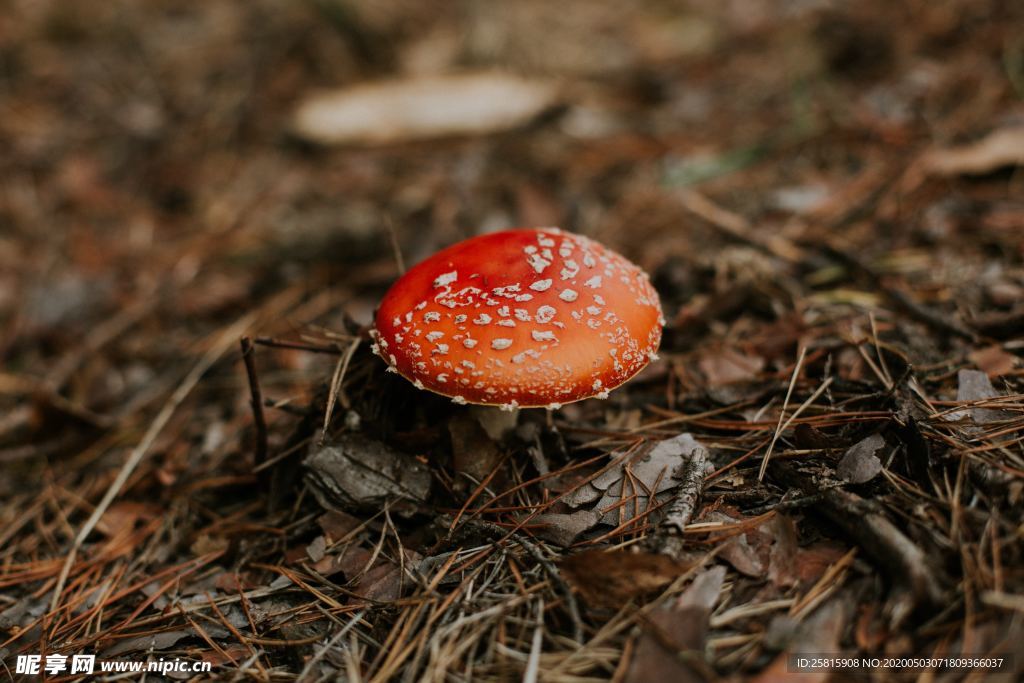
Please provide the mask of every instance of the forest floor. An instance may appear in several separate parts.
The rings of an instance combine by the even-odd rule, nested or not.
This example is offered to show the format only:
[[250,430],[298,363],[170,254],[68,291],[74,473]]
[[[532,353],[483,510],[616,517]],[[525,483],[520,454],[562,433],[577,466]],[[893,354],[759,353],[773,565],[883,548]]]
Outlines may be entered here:
[[[1024,666],[1024,4],[1009,2],[634,2],[423,3],[407,1],[12,2],[0,15],[0,666],[15,679],[17,656],[94,654],[100,659],[209,661],[212,679],[395,681],[780,680],[794,674],[792,656],[1002,657],[1002,669],[975,662],[973,679],[1020,680]],[[668,320],[659,359],[608,399],[522,413],[504,434],[487,415],[416,389],[371,354],[367,334],[375,306],[400,269],[461,238],[502,227],[551,225],[589,235],[650,271]],[[400,88],[449,73],[472,73],[493,88],[477,131],[393,130],[364,117],[339,140],[296,124],[295,110],[320,92],[388,78]],[[659,519],[681,492],[697,501],[668,555]],[[966,671],[926,666],[914,680],[962,680]],[[880,666],[864,678],[903,681],[909,672]],[[815,672],[798,681],[847,680],[855,674]]]

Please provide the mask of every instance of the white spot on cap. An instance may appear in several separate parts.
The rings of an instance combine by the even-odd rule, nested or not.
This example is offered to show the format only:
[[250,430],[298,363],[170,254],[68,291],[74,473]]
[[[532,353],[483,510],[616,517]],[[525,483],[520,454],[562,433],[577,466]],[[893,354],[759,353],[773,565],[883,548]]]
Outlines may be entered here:
[[592,385],[592,390],[596,391],[600,389],[602,386],[602,381],[599,379],[595,379],[595,380]]
[[457,324],[461,324],[467,321],[468,316],[464,314],[460,314],[455,316],[454,322]]
[[567,288],[560,293],[559,296],[560,299],[567,302],[571,302],[575,301],[578,297],[578,293],[576,291]]
[[491,316],[485,313],[481,313],[472,321],[476,324],[480,325],[484,325],[489,324],[492,320]]
[[465,398],[461,396],[456,396],[452,398],[453,403],[461,405],[465,405],[467,402]]
[[545,291],[550,288],[553,283],[553,279],[543,279],[534,282],[528,287],[534,291],[541,292]]
[[437,376],[437,381],[440,383],[446,383],[448,378],[448,377],[446,373],[442,373]]
[[529,264],[538,274],[543,272],[551,263],[550,261],[543,258],[537,254],[531,254],[527,260]]
[[424,321],[429,322],[438,322],[441,320],[441,316],[439,312],[431,311],[424,314]]
[[446,273],[439,276],[435,279],[433,284],[435,288],[440,288],[448,285],[457,280],[458,276],[457,270],[452,272]]
[[418,379],[417,379],[415,380],[414,380],[413,384],[416,388],[421,390],[425,389],[425,388],[422,382]]
[[464,346],[468,349],[474,348],[478,344],[477,340],[466,338],[462,342]]
[[443,337],[445,333],[438,331],[427,333],[426,338],[428,342],[434,342]]
[[447,355],[449,349],[449,345],[441,343],[437,344],[435,349],[432,350],[432,354]]
[[508,319],[502,319],[497,322],[497,325],[507,327],[515,327],[516,325],[515,321]]
[[602,283],[602,277],[599,275],[595,275],[589,279],[585,282],[585,286],[595,289],[601,287]]
[[552,321],[557,312],[552,306],[544,305],[539,307],[536,314],[536,321],[540,323],[545,324]]
[[531,333],[532,338],[536,341],[540,342],[549,341],[557,341],[557,340],[553,332],[549,331],[545,331],[533,330]]
[[502,350],[507,349],[512,346],[513,341],[512,339],[504,338],[497,338],[492,341],[491,345],[493,349],[498,350]]

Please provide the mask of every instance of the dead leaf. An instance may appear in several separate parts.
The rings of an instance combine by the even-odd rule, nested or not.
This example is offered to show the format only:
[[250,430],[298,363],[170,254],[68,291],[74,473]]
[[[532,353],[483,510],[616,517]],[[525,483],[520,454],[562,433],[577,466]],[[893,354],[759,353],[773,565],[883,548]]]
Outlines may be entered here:
[[[957,401],[962,402],[980,401],[1001,396],[995,389],[986,373],[981,371],[966,369],[961,369],[958,373],[958,384]],[[987,408],[973,408],[951,412],[947,415],[947,419],[953,421],[969,416],[979,425],[1006,419],[1011,416],[1005,411]]]
[[723,348],[703,354],[698,364],[710,387],[718,387],[723,385],[756,380],[765,365],[764,359],[759,356],[747,353],[743,353],[731,348]]
[[[718,556],[726,561],[742,574],[752,577],[759,578],[765,575],[765,566],[756,549],[749,543],[746,533],[741,533],[730,538],[721,544]],[[743,520],[733,517],[719,511],[714,511],[706,516],[706,521],[718,521],[732,524]]]
[[596,605],[616,607],[635,597],[645,594],[666,586],[687,570],[688,566],[663,555],[647,553],[635,553],[624,550],[589,550],[562,558],[559,566],[568,581],[579,590],[584,599]]
[[798,551],[798,539],[796,526],[791,518],[781,513],[774,516],[766,526],[776,541],[771,548],[769,557],[768,577],[776,587],[790,587],[795,585],[800,581],[797,573]]
[[321,535],[315,538],[306,548],[306,552],[309,558],[315,563],[320,561],[324,558],[327,544],[325,537]]
[[336,510],[330,510],[318,518],[318,524],[330,542],[340,541],[362,525],[362,521],[357,518],[342,511]]
[[1008,374],[1016,367],[1017,357],[1003,349],[998,345],[993,345],[975,350],[968,354],[968,358],[982,371],[990,377],[997,377]]
[[480,135],[508,129],[523,124],[554,104],[556,95],[555,87],[547,81],[531,80],[499,73],[484,72],[468,74],[412,78],[367,84],[311,96],[301,103],[293,118],[293,129],[301,137],[318,144],[382,144],[459,135]]
[[131,532],[138,522],[151,520],[158,516],[158,512],[151,506],[144,503],[125,501],[121,501],[113,504],[106,510],[96,525],[96,530],[110,537],[114,537]]
[[881,472],[882,464],[879,458],[874,454],[885,445],[885,440],[881,435],[876,433],[865,438],[849,448],[838,464],[837,473],[843,480],[853,484],[860,484],[871,480]]
[[[580,510],[571,514],[553,513],[539,515],[531,520],[531,530],[536,536],[564,547],[570,546],[577,538],[581,534],[597,525],[600,520],[598,515],[590,510]],[[533,528],[533,525],[544,525],[540,528]]]
[[[839,641],[853,609],[853,602],[850,594],[844,593],[821,606],[796,629],[795,635],[787,651],[781,654],[763,671],[752,680],[756,683],[781,683],[794,680],[794,674],[789,667],[790,654],[839,653]],[[823,683],[834,676],[831,671],[800,673],[799,680],[811,683]]]
[[630,683],[645,683],[649,681],[700,682],[706,680],[702,671],[694,669],[692,665],[680,655],[684,653],[702,663],[711,611],[720,594],[726,571],[724,567],[718,566],[699,574],[687,589],[673,604],[653,611],[644,625],[644,631],[639,639],[624,680]]
[[996,130],[974,143],[950,148],[934,150],[926,154],[922,162],[926,172],[937,175],[980,175],[992,172],[1004,167],[1024,164],[1024,127],[1011,127]]

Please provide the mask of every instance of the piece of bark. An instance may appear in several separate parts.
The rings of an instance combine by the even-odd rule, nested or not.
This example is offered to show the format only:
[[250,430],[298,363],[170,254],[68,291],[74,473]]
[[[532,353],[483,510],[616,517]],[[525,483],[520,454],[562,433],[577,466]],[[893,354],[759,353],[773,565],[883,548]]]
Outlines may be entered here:
[[304,463],[307,469],[306,477],[316,498],[324,508],[373,509],[388,503],[393,505],[392,509],[401,514],[413,514],[426,499],[430,489],[431,477],[428,468],[411,456],[400,452],[383,443],[359,434],[343,434],[334,442],[322,447],[315,447]]

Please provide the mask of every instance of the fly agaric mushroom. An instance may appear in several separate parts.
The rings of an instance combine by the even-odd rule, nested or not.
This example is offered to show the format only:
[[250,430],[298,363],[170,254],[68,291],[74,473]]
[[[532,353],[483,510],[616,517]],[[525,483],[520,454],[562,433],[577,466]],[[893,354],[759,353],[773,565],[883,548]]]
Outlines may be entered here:
[[442,250],[409,270],[387,292],[376,314],[373,350],[395,371],[417,386],[450,397],[456,403],[499,405],[506,410],[542,406],[551,409],[589,397],[604,398],[655,359],[664,324],[659,299],[646,274],[630,261],[592,240],[554,228],[506,230],[469,239]]

